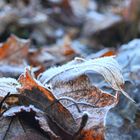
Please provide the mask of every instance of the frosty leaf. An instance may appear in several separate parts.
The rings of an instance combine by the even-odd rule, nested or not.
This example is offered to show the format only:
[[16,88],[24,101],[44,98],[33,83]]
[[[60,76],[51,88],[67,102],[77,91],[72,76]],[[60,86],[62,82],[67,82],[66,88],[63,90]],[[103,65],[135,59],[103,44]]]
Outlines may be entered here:
[[[79,63],[78,61],[80,60],[76,59],[72,62],[74,63],[69,63],[60,67],[58,67],[52,68],[43,73],[42,77],[46,80],[42,82],[44,83],[43,84],[47,83],[54,78],[55,78],[61,74],[65,75],[67,73],[70,71],[74,73],[76,73],[77,76],[82,74],[88,71],[94,71],[98,72],[102,75],[104,76],[105,80],[106,80],[114,87],[112,88],[118,89],[118,84],[120,85],[124,84],[123,78],[121,74],[121,70],[120,67],[116,61],[111,57],[103,57],[105,58],[100,58],[92,60],[83,60]],[[42,80],[41,78],[40,80]]]
[[[18,89],[21,94],[20,95],[20,102],[24,104],[29,105],[31,104],[43,111],[45,112],[49,119],[49,123],[53,126],[52,128],[58,127],[57,128],[57,130],[61,131],[61,133],[59,131],[59,135],[62,133],[62,137],[66,138],[67,137],[71,138],[77,132],[79,128],[74,119],[72,115],[55,97],[50,90],[46,88],[40,83],[32,77],[31,72],[32,71],[27,68],[26,67],[25,73],[20,76],[19,78],[19,82],[20,82],[22,86]],[[63,134],[62,132],[63,131]]]
[[24,111],[28,112],[33,111],[37,113],[44,113],[42,111],[36,108],[32,105],[28,106],[27,107],[25,106],[16,106],[11,108],[2,115],[5,117],[11,117],[16,115],[16,114],[21,112]]
[[[75,100],[79,106],[83,107],[84,110],[81,109],[81,111],[88,111],[89,108],[93,108],[93,110],[99,110],[99,108],[106,108],[106,110],[110,109],[118,103],[118,94],[115,95],[117,96],[114,96],[108,93],[106,93],[99,89],[93,85],[92,84],[89,79],[86,75],[82,75],[69,81],[58,81],[55,83],[53,83],[52,87],[53,91],[58,98],[69,97]],[[62,101],[62,103],[66,106],[72,106],[75,104],[71,105],[70,105],[71,103],[70,102]],[[77,114],[75,109],[71,109],[71,111],[74,113],[72,114]],[[96,114],[95,116],[96,113],[91,112],[94,116],[95,118]],[[94,125],[96,121],[94,119]],[[85,109],[86,108],[88,109]]]
[[0,78],[0,97],[2,97],[2,98],[7,95],[8,92],[10,92],[10,94],[19,94],[16,88],[20,87],[20,85],[16,79],[10,78]]
[[[89,135],[93,140],[93,137],[97,138],[97,136],[103,137],[104,131],[103,133],[104,126],[104,122],[106,118],[106,115],[111,108],[115,106],[118,102],[118,94],[117,94],[114,96],[110,94],[104,92],[97,88],[98,87],[93,86],[89,79],[86,75],[83,75],[76,78],[74,78],[68,81],[65,81],[65,79],[59,81],[59,80],[56,81],[51,83],[53,92],[59,99],[63,99],[65,96],[65,99],[70,98],[74,100],[79,107],[81,112],[79,113],[77,110],[77,109],[73,103],[68,100],[67,101],[63,100],[60,102],[69,109],[72,114],[79,125],[82,115],[82,114],[86,112],[88,115],[88,120],[84,129],[82,132],[83,137],[85,137],[85,140],[89,138]],[[69,77],[69,75],[66,76]]]
[[[99,58],[91,60],[75,59],[75,60],[60,67],[52,68],[48,70],[43,73],[39,80],[45,85],[45,84],[52,83],[52,81],[63,80],[64,78],[66,82],[67,81],[76,77],[83,74],[91,71],[92,72],[96,72],[102,75],[105,79],[111,86],[114,89],[118,91],[120,91],[128,98],[132,101],[134,102],[134,101],[127,93],[123,91],[121,87],[124,83],[124,80],[122,75],[120,66],[119,65],[116,60],[112,57],[102,57],[104,58]],[[70,77],[66,78],[68,74],[69,76]]]

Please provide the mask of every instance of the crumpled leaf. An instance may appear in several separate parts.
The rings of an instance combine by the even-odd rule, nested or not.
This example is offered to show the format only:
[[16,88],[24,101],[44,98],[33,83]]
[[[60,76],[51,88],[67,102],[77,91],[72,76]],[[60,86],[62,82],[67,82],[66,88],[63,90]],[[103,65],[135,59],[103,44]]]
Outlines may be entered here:
[[57,80],[61,80],[67,76],[68,75],[70,75],[66,81],[83,74],[90,71],[92,72],[96,72],[102,75],[105,79],[111,86],[114,89],[118,91],[120,91],[128,98],[132,101],[135,102],[124,90],[123,92],[122,85],[124,84],[124,80],[121,72],[121,68],[117,62],[113,57],[102,57],[104,58],[99,58],[91,60],[77,59],[60,67],[58,67],[52,68],[44,72],[40,78],[39,79],[43,84],[48,83],[48,84],[52,82],[51,80],[55,79],[55,81]]
[[31,71],[27,68],[24,74],[22,74],[19,78],[19,82],[20,82],[22,86],[18,89],[21,94],[20,93],[19,99],[20,97],[20,102],[24,104],[25,105],[29,105],[31,104],[45,112],[49,119],[49,121],[52,127],[51,126],[52,130],[54,128],[54,124],[60,132],[59,131],[58,135],[61,135],[62,132],[62,137],[66,137],[70,139],[72,137],[73,137],[76,132],[78,132],[79,128],[75,121],[73,117],[67,109],[58,101],[57,100],[50,90],[46,88],[38,81],[34,79],[31,75]]

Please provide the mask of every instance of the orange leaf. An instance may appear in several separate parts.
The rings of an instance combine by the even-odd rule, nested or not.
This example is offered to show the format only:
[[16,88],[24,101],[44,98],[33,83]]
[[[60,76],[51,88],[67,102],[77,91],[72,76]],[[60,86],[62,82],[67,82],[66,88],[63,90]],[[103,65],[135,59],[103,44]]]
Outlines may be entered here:
[[67,139],[69,137],[71,138],[77,132],[79,128],[75,121],[73,117],[67,109],[58,101],[57,100],[50,90],[46,88],[40,83],[32,77],[31,72],[27,67],[25,73],[20,76],[19,78],[19,82],[20,82],[22,86],[18,89],[21,94],[19,95],[20,101],[20,102],[25,104],[28,105],[32,104],[33,105],[41,110],[45,112],[48,117],[48,120],[50,125],[53,130],[54,128],[55,133]]
[[23,60],[27,57],[29,45],[29,42],[30,44],[29,40],[20,39],[14,35],[11,35],[5,43],[1,44],[0,51],[0,60],[2,64],[16,64],[20,65],[23,64]]

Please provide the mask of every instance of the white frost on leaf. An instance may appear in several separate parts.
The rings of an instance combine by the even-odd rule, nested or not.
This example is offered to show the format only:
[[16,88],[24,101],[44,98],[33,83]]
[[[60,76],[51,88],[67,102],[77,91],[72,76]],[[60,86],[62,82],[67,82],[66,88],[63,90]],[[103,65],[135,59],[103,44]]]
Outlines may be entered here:
[[10,93],[11,94],[19,94],[17,90],[17,89],[20,85],[16,79],[12,78],[8,78],[2,77],[4,78],[0,78],[0,97],[5,97],[9,91]]
[[16,106],[11,108],[4,113],[3,116],[6,117],[14,116],[18,113],[25,111],[25,112],[29,112],[33,111],[37,113],[42,113],[42,111],[36,108],[32,105],[28,106]]
[[54,80],[68,81],[67,77],[72,78],[74,78],[91,71],[92,72],[96,72],[102,75],[106,81],[110,84],[112,88],[118,91],[120,91],[128,98],[132,101],[135,102],[121,87],[124,83],[124,81],[121,70],[121,67],[115,59],[111,56],[112,57],[105,57],[94,59],[87,60],[81,59],[76,59],[66,64],[59,67],[50,68],[50,69],[44,72],[41,76],[39,80],[45,85],[45,84],[49,84]]

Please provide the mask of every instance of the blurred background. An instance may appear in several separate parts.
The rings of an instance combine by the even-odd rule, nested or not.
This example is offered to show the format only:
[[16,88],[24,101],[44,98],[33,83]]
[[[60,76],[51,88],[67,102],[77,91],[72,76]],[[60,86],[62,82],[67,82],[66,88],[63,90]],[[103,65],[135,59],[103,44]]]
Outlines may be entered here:
[[[140,40],[135,38],[140,38],[140,0],[0,0],[0,73],[0,77],[6,76],[7,77],[18,77],[23,71],[25,66],[29,65],[33,66],[36,76],[50,67],[61,65],[71,60],[77,56],[88,59],[93,58],[116,55],[116,58],[122,66],[123,70],[123,74],[126,81],[125,89],[129,94],[137,103],[139,106],[140,100],[140,73],[139,75],[140,67]],[[106,124],[106,140],[140,140],[140,114],[139,109],[125,98],[126,97],[121,96],[119,104],[108,113]]]
[[116,47],[121,44],[139,36],[139,26],[140,10],[139,8],[140,4],[139,0],[78,0],[0,0],[0,42],[5,41],[11,34],[11,33],[23,38],[30,38],[32,42],[32,45],[37,45],[35,46],[41,47],[44,45],[49,45],[57,43],[61,39],[67,35],[72,41],[72,42],[76,40],[80,43],[90,47],[98,49],[101,47]]

